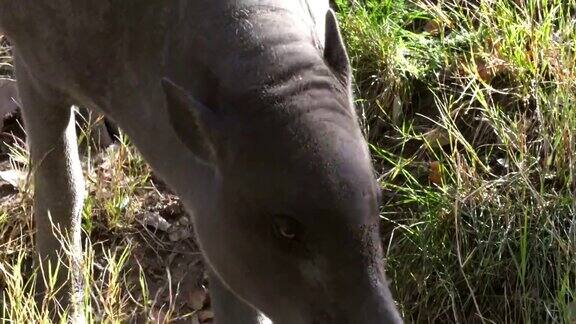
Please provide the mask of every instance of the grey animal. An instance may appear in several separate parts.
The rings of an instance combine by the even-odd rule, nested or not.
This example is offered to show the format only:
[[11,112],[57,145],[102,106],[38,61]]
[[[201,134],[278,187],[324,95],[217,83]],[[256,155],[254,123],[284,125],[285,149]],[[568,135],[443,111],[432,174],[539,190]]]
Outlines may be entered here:
[[16,82],[12,80],[8,79],[4,79],[0,78],[0,130],[3,126],[3,118],[8,114],[12,113],[17,110],[17,104],[15,98],[17,98],[17,89]]
[[191,214],[202,251],[211,270],[210,281],[217,324],[258,324],[264,314],[276,324],[401,323],[385,278],[379,230],[378,203],[379,186],[375,179],[371,158],[352,103],[350,65],[334,14],[324,0],[0,0],[0,26],[14,46],[15,66],[35,180],[35,215],[37,251],[44,265],[55,261],[61,248],[52,231],[51,221],[69,235],[75,257],[69,274],[72,306],[78,304],[82,283],[77,274],[81,252],[80,219],[84,188],[71,108],[75,104],[104,114],[124,130],[155,171],[176,191]]

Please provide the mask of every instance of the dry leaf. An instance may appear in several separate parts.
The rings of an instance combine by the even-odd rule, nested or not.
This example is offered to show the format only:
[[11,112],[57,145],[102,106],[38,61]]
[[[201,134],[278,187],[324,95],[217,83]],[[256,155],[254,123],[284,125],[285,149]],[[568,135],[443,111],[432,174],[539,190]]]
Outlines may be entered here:
[[432,35],[436,35],[438,34],[440,29],[440,25],[438,21],[434,20],[431,20],[426,23],[424,27],[424,31],[431,34]]
[[437,185],[441,185],[442,183],[442,167],[439,161],[434,161],[429,164],[429,174],[428,178],[430,182]]

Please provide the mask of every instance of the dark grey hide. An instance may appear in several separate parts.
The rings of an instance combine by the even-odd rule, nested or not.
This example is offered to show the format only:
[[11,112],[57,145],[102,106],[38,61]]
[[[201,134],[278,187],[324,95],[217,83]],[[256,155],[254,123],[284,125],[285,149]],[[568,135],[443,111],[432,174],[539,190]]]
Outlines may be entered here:
[[35,216],[38,252],[45,264],[55,259],[60,246],[52,234],[50,220],[67,232],[75,250],[71,271],[72,305],[76,305],[82,284],[75,271],[81,251],[79,214],[84,193],[71,105],[78,105],[102,113],[120,125],[158,174],[177,192],[192,215],[201,248],[212,270],[211,284],[217,323],[258,323],[263,313],[276,324],[313,323],[401,323],[384,276],[378,224],[378,189],[366,143],[359,128],[351,100],[349,63],[333,13],[329,10],[327,0],[0,0],[0,26],[15,46],[17,76],[35,175]]

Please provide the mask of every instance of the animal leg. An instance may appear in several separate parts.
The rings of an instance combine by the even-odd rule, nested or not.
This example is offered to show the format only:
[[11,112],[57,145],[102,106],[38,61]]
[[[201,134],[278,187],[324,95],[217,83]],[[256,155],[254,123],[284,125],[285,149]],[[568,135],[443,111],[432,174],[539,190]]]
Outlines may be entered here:
[[[60,288],[55,299],[50,298],[49,305],[44,303],[51,311],[58,313],[67,308],[72,302],[72,316],[80,316],[75,308],[77,303],[82,300],[82,281],[80,273],[81,256],[81,212],[84,195],[84,185],[77,145],[74,114],[67,96],[49,86],[43,84],[27,71],[25,64],[16,58],[16,67],[19,91],[23,107],[24,124],[27,132],[31,166],[34,182],[34,217],[36,232],[36,248],[44,278],[36,279],[40,299],[46,291],[45,282],[60,260],[64,261],[57,273],[56,287]],[[62,238],[68,242],[62,246]]]

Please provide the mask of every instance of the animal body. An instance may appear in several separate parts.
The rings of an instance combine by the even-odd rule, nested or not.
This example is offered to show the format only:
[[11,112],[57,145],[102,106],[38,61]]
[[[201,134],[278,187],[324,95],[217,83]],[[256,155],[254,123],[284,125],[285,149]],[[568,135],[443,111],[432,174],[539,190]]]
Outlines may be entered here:
[[180,197],[193,219],[198,240],[209,267],[213,303],[217,323],[258,324],[264,314],[277,324],[318,324],[343,323],[366,324],[401,322],[385,278],[379,230],[378,205],[379,186],[376,182],[367,145],[362,135],[352,103],[350,65],[333,12],[329,9],[328,0],[0,0],[0,26],[14,46],[16,72],[35,180],[35,216],[37,252],[44,267],[55,262],[61,247],[52,230],[52,224],[68,235],[74,256],[69,273],[62,271],[61,281],[70,276],[70,303],[76,306],[83,285],[77,274],[81,252],[80,217],[84,190],[71,105],[78,105],[103,114],[122,128],[152,167]]

